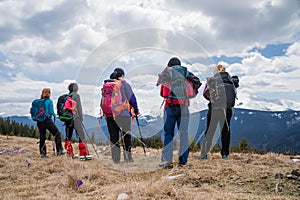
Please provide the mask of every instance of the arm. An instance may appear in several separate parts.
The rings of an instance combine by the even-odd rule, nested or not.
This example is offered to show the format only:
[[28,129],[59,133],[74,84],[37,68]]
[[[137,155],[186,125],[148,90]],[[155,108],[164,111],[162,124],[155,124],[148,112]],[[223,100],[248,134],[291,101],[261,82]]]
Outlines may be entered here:
[[239,80],[238,76],[232,76],[231,78],[236,89],[237,88],[239,87]]
[[139,113],[139,111],[136,98],[134,94],[130,85],[126,82],[123,83],[123,84],[125,88],[126,97],[128,100],[130,105],[134,108],[134,112],[137,113]]
[[201,86],[202,84],[199,78],[192,73],[190,72],[189,71],[187,79],[192,82],[195,90],[198,90]]
[[45,105],[46,109],[45,111],[51,118],[51,116],[55,117],[56,115],[54,112],[54,110],[53,103],[51,99],[47,99],[45,102],[46,106]]
[[203,97],[207,100],[210,101],[210,95],[208,87],[208,84],[206,83],[203,93]]
[[76,93],[75,92],[72,96],[73,100],[77,102],[77,113],[79,117],[80,120],[83,121],[83,117],[82,108],[81,102],[80,95]]

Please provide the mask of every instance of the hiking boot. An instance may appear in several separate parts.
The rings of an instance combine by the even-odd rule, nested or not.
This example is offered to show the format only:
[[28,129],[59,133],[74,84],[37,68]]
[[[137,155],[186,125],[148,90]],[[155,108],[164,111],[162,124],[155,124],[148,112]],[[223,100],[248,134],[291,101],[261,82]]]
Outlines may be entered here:
[[133,158],[132,157],[132,153],[130,152],[128,152],[128,161],[130,162],[134,162]]
[[120,164],[120,161],[113,161],[113,163],[117,165]]
[[65,145],[64,146],[66,150],[66,155],[73,158],[74,156],[73,150],[72,143],[71,141],[65,141]]
[[66,150],[64,149],[62,149],[57,152],[57,156],[63,155],[66,154]]
[[48,154],[41,154],[40,157],[43,158],[48,158]]
[[112,159],[115,164],[119,164],[120,162],[120,156],[121,152],[119,147],[115,145],[114,144],[111,148],[111,155]]
[[229,157],[226,155],[222,155],[222,159],[227,159]]
[[80,151],[79,155],[80,153],[80,156],[88,156],[89,155],[87,150],[86,145],[84,142],[80,142],[78,146],[78,147]]
[[168,161],[163,161],[159,163],[159,167],[164,168],[168,168],[172,167],[173,163],[172,165],[172,162]]
[[205,154],[203,157],[199,156],[198,159],[201,160],[207,160],[208,158],[207,154],[206,156]]
[[134,162],[133,158],[132,157],[132,153],[127,151],[124,151],[123,153],[124,157],[124,161],[127,163],[130,162]]

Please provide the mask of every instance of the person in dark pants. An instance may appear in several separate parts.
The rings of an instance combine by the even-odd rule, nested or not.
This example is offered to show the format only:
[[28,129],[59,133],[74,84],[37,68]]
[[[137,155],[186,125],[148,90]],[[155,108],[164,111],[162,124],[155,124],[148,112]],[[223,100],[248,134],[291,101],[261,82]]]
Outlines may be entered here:
[[133,162],[133,160],[131,152],[131,125],[131,121],[130,117],[124,116],[116,116],[115,121],[114,118],[110,116],[111,117],[107,117],[107,124],[110,135],[110,137],[112,157],[113,162],[117,164],[120,162],[120,146],[119,142],[120,142],[120,137],[119,133],[121,132],[122,141],[124,144],[123,148],[124,152],[124,158],[125,162]]
[[48,156],[45,142],[46,138],[46,131],[49,130],[49,131],[55,138],[55,140],[57,155],[65,154],[67,152],[62,148],[61,134],[55,124],[52,120],[52,116],[55,117],[56,115],[54,112],[52,100],[50,98],[51,92],[49,88],[45,88],[42,90],[41,99],[45,98],[45,113],[48,117],[43,121],[36,122],[39,130],[40,136],[39,148],[41,157],[43,158]]
[[77,83],[70,83],[68,87],[69,93],[73,100],[77,103],[75,116],[74,116],[73,120],[67,121],[65,123],[66,129],[65,127],[66,134],[65,149],[67,149],[67,155],[73,157],[74,155],[72,144],[72,137],[74,130],[79,138],[79,146],[78,144],[79,152],[80,156],[86,156],[89,154],[86,147],[86,144],[84,143],[85,139],[85,134],[83,124],[83,117],[81,101],[80,96],[78,93],[79,88]]
[[[223,159],[227,158],[229,154],[230,140],[230,133],[231,135],[230,125],[232,114],[232,107],[219,107],[211,101],[211,96],[214,91],[211,91],[207,83],[203,93],[204,98],[210,102],[208,104],[207,121],[205,133],[205,140],[201,148],[200,159],[207,159],[207,154],[213,146],[212,142],[216,131],[221,131],[221,144],[222,142],[221,155]],[[214,76],[220,77],[224,83],[229,84],[233,84],[236,89],[239,86],[237,81],[231,78],[222,65],[218,65],[214,71]]]
[[[128,84],[124,78],[125,76],[124,70],[120,68],[115,68],[113,73],[110,75],[110,79],[103,81],[106,82],[111,82],[115,80],[121,81],[122,85],[121,90],[122,98],[124,102],[128,102],[128,106],[121,110],[119,114],[115,116],[113,115],[109,115],[105,114],[108,129],[110,137],[111,149],[111,154],[113,162],[116,164],[120,163],[120,156],[121,152],[120,147],[120,142],[122,142],[124,146],[123,147],[124,162],[134,162],[131,151],[132,142],[131,139],[131,118],[133,114],[131,112],[131,106],[134,110],[134,115],[139,115],[139,111],[136,98],[129,83]],[[120,136],[120,131],[121,133],[121,139]]]
[[232,114],[232,109],[227,107],[224,111],[224,108],[220,109],[219,108],[215,109],[212,109],[212,106],[210,102],[208,105],[207,121],[205,133],[205,140],[203,148],[204,148],[201,154],[204,154],[199,158],[206,159],[207,159],[207,154],[210,150],[212,147],[212,140],[214,136],[216,130],[219,128],[221,132],[221,141],[222,145],[221,152],[222,158],[227,158],[229,154],[230,138],[230,125]]

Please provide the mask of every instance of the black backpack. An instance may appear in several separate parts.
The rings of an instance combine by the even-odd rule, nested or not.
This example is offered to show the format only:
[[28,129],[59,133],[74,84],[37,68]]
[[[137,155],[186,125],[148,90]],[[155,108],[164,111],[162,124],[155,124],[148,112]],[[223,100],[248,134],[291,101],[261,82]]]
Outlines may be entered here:
[[234,82],[227,72],[219,72],[221,73],[217,73],[214,77],[209,78],[207,82],[209,91],[210,93],[210,98],[212,105],[213,108],[230,108],[234,107],[235,103],[235,99],[237,98],[236,85],[238,88],[238,79],[235,75],[235,79]]
[[72,97],[72,94],[65,94],[61,95],[58,99],[57,104],[57,115],[58,115],[60,120],[63,121],[63,122],[72,120],[74,117],[74,116],[71,110],[66,110],[65,107],[66,102],[69,97]]

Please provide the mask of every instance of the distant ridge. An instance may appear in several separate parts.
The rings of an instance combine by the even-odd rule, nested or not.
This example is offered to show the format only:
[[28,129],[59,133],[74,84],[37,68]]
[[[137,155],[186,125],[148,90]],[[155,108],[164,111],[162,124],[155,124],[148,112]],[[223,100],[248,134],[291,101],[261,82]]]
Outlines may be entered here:
[[[284,152],[300,152],[300,111],[295,111],[291,110],[285,111],[266,111],[243,109],[235,108],[233,114],[231,122],[231,146],[235,146],[245,137],[248,141],[251,147],[261,150]],[[109,137],[104,116],[100,121],[101,131],[97,129],[99,122],[97,118],[85,114],[84,119],[84,124],[90,136],[93,132],[96,142],[104,142],[108,141]],[[161,117],[154,118],[147,115],[140,118],[141,129],[144,137],[153,137],[154,135],[158,136],[162,134],[163,120]],[[189,126],[189,134],[190,138],[198,138],[205,129],[206,123],[206,116],[207,110],[202,111],[191,114],[191,118]],[[31,125],[36,125],[29,117],[21,116],[11,116],[10,119],[20,123]],[[62,122],[56,119],[56,123],[64,137],[65,133],[65,127]],[[136,123],[135,122],[132,128],[133,135],[138,136],[138,133]]]

